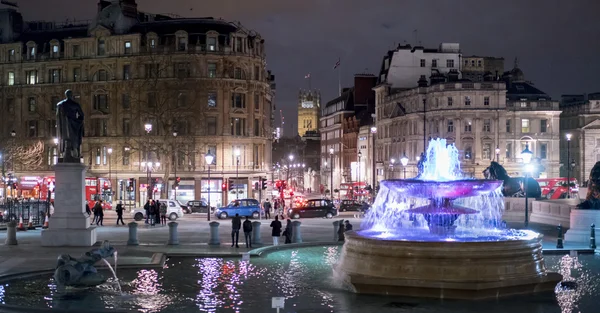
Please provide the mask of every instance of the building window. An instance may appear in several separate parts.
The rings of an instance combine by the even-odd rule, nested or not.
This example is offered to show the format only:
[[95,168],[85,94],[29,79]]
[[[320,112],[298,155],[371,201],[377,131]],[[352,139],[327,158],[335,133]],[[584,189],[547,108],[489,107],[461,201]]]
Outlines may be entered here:
[[540,146],[540,159],[544,159],[543,160],[547,159],[547,143],[541,143]]
[[107,81],[107,74],[106,70],[99,70],[97,73],[97,81]]
[[187,42],[187,38],[183,37],[179,37],[178,40],[178,51],[185,51],[186,49]]
[[464,130],[466,132],[471,132],[472,130],[472,123],[471,121],[467,121],[466,123],[465,121]]
[[9,63],[10,62],[15,61],[15,50],[13,49],[9,49],[7,54],[8,58]]
[[217,165],[217,159],[218,161],[217,154],[217,146],[211,145],[209,145],[207,149],[209,151],[206,151],[214,156],[213,163],[211,164],[216,165]]
[[242,72],[241,68],[237,67],[234,70],[234,78],[237,79],[241,79],[242,77]]
[[507,119],[506,122],[506,131],[507,133],[511,133],[511,120]]
[[122,123],[123,131],[123,135],[126,136],[127,136],[131,135],[130,130],[130,119],[128,118],[124,118]]
[[56,121],[57,120],[52,119],[47,121],[48,131],[48,135],[51,137],[55,137],[57,136]]
[[99,136],[105,137],[108,136],[108,120],[106,119],[98,119],[99,123]]
[[469,160],[472,159],[472,149],[471,147],[467,147],[465,150],[465,159]]
[[215,117],[208,117],[206,118],[207,126],[207,135],[216,135],[217,133],[217,118]]
[[131,148],[129,147],[125,147],[124,146],[122,156],[123,154],[123,160],[122,165],[126,165],[126,166],[130,164],[130,160]]
[[108,112],[109,107],[108,106],[108,96],[105,94],[97,94],[99,95],[94,95],[93,104],[93,109],[97,111],[106,112]]
[[37,108],[36,99],[35,97],[29,97],[28,100],[28,111],[31,112],[36,112]]
[[8,71],[7,85],[11,86],[15,84],[15,73],[11,71],[9,73]]
[[260,123],[259,119],[255,119],[254,122],[254,136],[258,137],[259,135],[260,137],[260,128],[259,123]]
[[188,63],[177,63],[176,66],[176,76],[179,78],[186,78],[190,76],[190,71],[191,65]]
[[14,102],[14,98],[8,98],[6,99],[7,107],[7,112],[11,114],[14,114],[15,109]]
[[482,151],[483,155],[483,159],[487,160],[491,160],[491,154],[492,156],[491,149],[491,144],[487,143],[483,145],[483,149]]
[[542,119],[540,124],[540,132],[542,133],[546,133],[547,131],[547,124],[548,120],[544,119]]
[[81,79],[81,68],[78,67],[73,69],[73,81],[75,82],[79,82]]
[[149,45],[151,49],[155,49],[156,47],[156,40],[154,39],[150,39],[149,41]]
[[177,101],[177,107],[186,107],[187,105],[187,95],[184,93],[182,92],[178,94]]
[[258,66],[255,66],[254,71],[254,80],[260,80],[260,70]]
[[485,98],[484,96],[484,104],[485,106],[489,106],[490,104],[490,98],[486,96]]
[[36,50],[35,46],[32,46],[28,48],[28,59],[35,59]]
[[155,108],[156,106],[156,92],[149,92],[147,95],[147,106],[150,108]]
[[530,123],[529,119],[522,119],[521,122],[522,125],[521,126],[522,129],[521,130],[522,133],[529,133],[530,131]]
[[238,37],[234,38],[237,40],[235,40],[236,46],[236,52],[243,52],[242,38]]
[[100,56],[104,56],[106,51],[105,50],[105,40],[101,38],[99,38],[97,44],[97,55]]
[[52,45],[51,49],[51,53],[53,57],[58,57],[59,55],[59,50],[60,50],[58,45]]
[[245,122],[246,120],[242,118],[231,118],[231,131],[232,135],[237,136],[244,136],[245,134]]
[[420,67],[422,67],[422,68],[426,66],[426,60],[424,59],[420,59]]
[[452,106],[453,104],[453,99],[452,97],[448,97],[447,100],[448,106]]
[[80,46],[78,45],[72,45],[72,57],[80,57]]
[[520,107],[523,108],[527,108],[528,106],[527,107],[527,102],[523,101],[521,102],[520,103]]
[[26,74],[27,84],[31,85],[39,83],[38,82],[38,77],[37,70],[28,70],[30,71],[26,71]]
[[450,59],[448,60],[447,61],[447,67],[450,68],[454,68],[454,60]]
[[217,76],[217,64],[215,63],[208,63],[208,77],[212,78],[216,78]]
[[255,111],[259,111],[260,109],[259,96],[260,95],[256,94],[254,96],[254,107]]
[[145,64],[145,78],[155,78],[159,77],[159,69],[158,64]]
[[505,157],[508,159],[510,159],[512,154],[512,145],[511,143],[507,143],[506,146],[506,152]]
[[50,82],[53,83],[60,83],[61,74],[61,70],[59,69],[51,69],[49,74]]
[[434,59],[432,61],[432,68],[436,68],[437,66],[437,61],[438,60]]
[[100,147],[96,147],[95,152],[95,165],[100,165],[101,159],[101,149]]
[[130,75],[131,69],[131,65],[127,64],[123,66],[123,80],[127,80],[131,79]]
[[36,120],[29,120],[27,126],[28,124],[28,133],[27,133],[29,138],[33,138],[38,136],[38,121]]
[[216,51],[217,41],[218,40],[214,37],[208,37],[207,44],[207,50],[210,51]]
[[130,98],[129,94],[123,93],[122,96],[122,108],[126,110],[130,109]]
[[465,96],[465,104],[466,106],[470,106],[471,104],[471,100],[469,96]]
[[454,131],[454,124],[452,120],[449,120],[447,123],[447,132],[449,133],[453,133]]
[[125,41],[124,46],[124,54],[131,54],[132,46],[132,45],[131,41]]
[[52,96],[49,104],[50,110],[50,111],[55,112],[57,107],[57,103],[60,102],[60,98],[57,96]]
[[483,132],[490,132],[491,130],[491,120],[489,119],[485,119],[484,121],[483,128]]
[[215,92],[209,92],[208,94],[207,103],[208,107],[209,107],[213,108],[217,106],[217,93]]
[[245,108],[245,96],[247,95],[240,93],[232,93],[232,107],[235,108]]

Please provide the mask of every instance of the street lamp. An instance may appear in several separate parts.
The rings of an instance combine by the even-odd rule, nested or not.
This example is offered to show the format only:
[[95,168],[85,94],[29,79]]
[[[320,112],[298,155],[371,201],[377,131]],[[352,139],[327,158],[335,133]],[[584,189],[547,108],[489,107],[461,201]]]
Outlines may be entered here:
[[241,152],[239,148],[236,148],[234,152],[236,157],[236,199],[240,198],[239,197],[239,189],[238,191],[239,184],[238,179],[239,181],[239,170],[240,158]]
[[358,157],[358,164],[357,177],[357,181],[360,189],[360,173],[361,163],[362,153],[360,150],[357,155]]
[[376,149],[375,144],[376,138],[375,134],[377,133],[377,127],[373,125],[370,129],[370,131],[372,139],[372,158],[371,156],[372,162],[372,190],[375,190],[376,182]]
[[151,181],[151,175],[152,163],[150,160],[151,153],[150,152],[150,134],[152,130],[153,127],[151,123],[147,123],[143,125],[146,132],[148,136],[148,143],[146,157],[146,162],[142,162],[141,165],[142,167],[146,167],[147,177],[147,195],[148,199],[152,199],[153,189],[153,185]]
[[530,164],[533,153],[529,150],[527,142],[526,145],[525,149],[521,152],[521,156],[524,164],[525,164],[525,175],[524,179],[525,179],[524,185],[525,191],[524,189],[525,195],[525,228],[529,227],[528,226],[529,220],[528,199],[528,195],[527,191],[528,187],[528,174],[531,170],[532,172],[532,166]]
[[329,149],[330,159],[330,194],[332,201],[333,199],[333,174],[334,166],[333,159],[334,149],[332,148]]
[[111,158],[113,150],[112,148],[108,148],[107,150],[108,156],[109,174],[110,190],[111,192],[110,197],[112,203],[112,185],[111,168]]
[[495,150],[496,156],[496,162],[500,163],[499,162],[499,157],[500,149],[498,145],[497,146]]
[[207,194],[208,192],[207,201],[208,205],[207,212],[207,220],[210,221],[211,211],[210,199],[211,185],[210,168],[214,159],[214,154],[213,156],[209,150],[205,156],[205,161],[207,165],[208,169],[208,181]]
[[565,164],[566,164],[567,170],[567,198],[570,198],[570,168],[571,170],[570,163],[570,144],[572,136],[572,134],[568,133],[567,135],[566,133],[567,143],[567,160]]
[[408,164],[409,159],[408,158],[404,153],[400,161],[403,167],[403,174],[405,180],[406,178],[406,168]]
[[[174,188],[174,200],[177,200],[177,191],[178,187],[177,174],[177,170],[178,156],[177,152],[176,143],[174,143],[173,146],[173,154],[174,152],[173,164],[175,180],[175,183],[173,184]],[[174,140],[176,140],[176,138],[178,134],[179,133],[175,130],[172,134],[173,134]]]

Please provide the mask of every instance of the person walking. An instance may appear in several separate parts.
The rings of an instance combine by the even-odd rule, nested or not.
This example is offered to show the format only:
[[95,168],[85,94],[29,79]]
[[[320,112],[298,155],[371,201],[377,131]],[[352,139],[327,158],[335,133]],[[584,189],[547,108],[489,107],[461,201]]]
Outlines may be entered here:
[[118,227],[120,221],[122,225],[125,225],[123,219],[123,208],[122,203],[120,200],[116,207],[115,211],[117,214],[117,220],[116,224]]
[[287,222],[286,227],[283,233],[283,236],[285,236],[285,244],[289,244],[292,243],[292,239],[293,231],[292,223],[291,219],[287,219]]
[[96,224],[98,221],[99,216],[98,215],[98,201],[96,201],[92,209],[93,216],[93,220],[92,220],[91,224]]
[[88,203],[87,202],[86,200],[85,210],[88,215],[89,218],[92,214],[91,210]]
[[161,206],[161,202],[157,199],[156,201],[155,199],[155,205],[156,209],[155,214],[155,223],[157,224],[161,224],[160,210]]
[[102,200],[101,200],[97,202],[96,207],[97,205],[97,210],[98,220],[96,224],[98,226],[103,226],[103,217],[104,215],[102,205]]
[[239,248],[238,242],[239,240],[239,231],[242,225],[241,219],[237,213],[236,214],[232,220],[232,230],[231,235],[232,243],[231,247],[234,247]]
[[282,224],[281,223],[279,220],[277,215],[275,215],[275,218],[270,225],[270,226],[272,229],[273,245],[276,246],[279,244],[279,238],[281,235]]
[[149,223],[150,213],[150,208],[151,204],[150,200],[147,200],[146,205],[145,203],[144,208],[146,216],[145,224],[147,224]]
[[252,223],[249,219],[250,218],[246,216],[245,220],[243,224],[243,228],[245,239],[246,244],[246,248],[251,248],[251,237],[253,228]]
[[345,241],[345,235],[344,237],[345,228],[344,223],[340,223],[339,225],[338,232],[338,241],[342,241],[341,242]]
[[155,215],[157,214],[157,210],[155,202],[153,200],[150,202],[149,209],[149,216],[150,226],[155,226],[156,220],[156,219]]
[[265,217],[266,219],[270,219],[271,217],[270,213],[271,209],[271,202],[270,204],[268,197],[265,201],[263,206],[265,211]]
[[166,203],[162,202],[164,203],[160,203],[160,209],[159,209],[161,225],[167,226],[167,216],[166,218],[167,212],[167,207]]

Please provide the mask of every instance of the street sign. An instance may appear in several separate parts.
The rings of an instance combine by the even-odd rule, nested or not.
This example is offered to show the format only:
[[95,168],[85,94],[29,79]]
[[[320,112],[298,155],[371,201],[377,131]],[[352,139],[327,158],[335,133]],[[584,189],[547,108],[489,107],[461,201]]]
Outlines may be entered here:
[[285,298],[283,297],[272,297],[272,308],[277,309],[283,309],[284,307],[285,302]]

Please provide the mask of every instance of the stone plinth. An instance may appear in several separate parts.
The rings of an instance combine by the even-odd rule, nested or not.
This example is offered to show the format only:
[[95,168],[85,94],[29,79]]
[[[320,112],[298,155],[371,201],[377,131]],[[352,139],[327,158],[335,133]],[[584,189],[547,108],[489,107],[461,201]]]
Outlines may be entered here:
[[56,182],[55,193],[55,212],[50,219],[48,229],[42,230],[42,238],[41,242],[42,246],[92,246],[97,242],[96,227],[90,227],[90,221],[85,212],[85,178],[86,174],[85,165],[77,163],[60,163],[55,166],[55,178]]
[[556,200],[536,200],[532,202],[533,209],[529,220],[534,223],[538,223],[556,226],[560,224],[565,225],[569,225],[570,221],[570,212],[581,202],[577,199],[560,199]]
[[542,254],[542,235],[526,240],[514,240],[487,242],[423,242],[392,240],[380,240],[363,237],[352,231],[345,233],[345,242],[340,260],[335,270],[340,277],[354,286],[356,293],[459,299],[482,299],[553,290],[562,277],[556,273],[547,272]]
[[[502,219],[508,222],[524,222],[525,218],[525,198],[520,198],[504,197],[505,206],[505,210],[503,214]],[[532,198],[528,198],[528,209],[529,217],[531,218],[533,203],[536,199]]]
[[582,244],[586,246],[589,244],[591,231],[591,224],[595,224],[595,228],[596,234],[600,234],[600,210],[588,210],[572,209],[570,215],[570,225],[569,230],[565,234],[565,242],[571,244],[577,243]]

